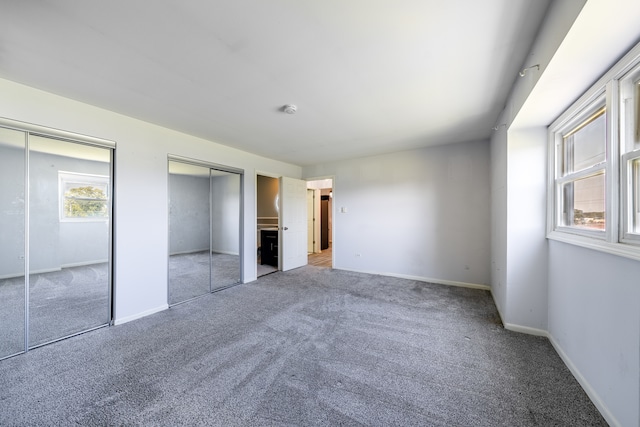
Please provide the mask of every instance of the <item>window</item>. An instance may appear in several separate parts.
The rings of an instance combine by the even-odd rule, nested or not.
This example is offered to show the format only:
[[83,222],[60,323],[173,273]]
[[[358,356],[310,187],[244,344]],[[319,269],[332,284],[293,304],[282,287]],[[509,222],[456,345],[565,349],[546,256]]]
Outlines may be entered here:
[[548,238],[562,241],[640,260],[640,45],[638,45],[605,75],[549,127]]
[[577,118],[577,123],[571,121],[566,127],[566,132],[556,132],[558,157],[557,168],[556,191],[560,197],[557,224],[561,227],[570,227],[579,230],[596,230],[604,233],[606,226],[605,179],[606,169],[606,110],[604,106],[597,105],[595,112],[589,111]]
[[83,174],[68,172],[59,172],[60,206],[60,221],[96,221],[108,219],[108,200],[109,176]]

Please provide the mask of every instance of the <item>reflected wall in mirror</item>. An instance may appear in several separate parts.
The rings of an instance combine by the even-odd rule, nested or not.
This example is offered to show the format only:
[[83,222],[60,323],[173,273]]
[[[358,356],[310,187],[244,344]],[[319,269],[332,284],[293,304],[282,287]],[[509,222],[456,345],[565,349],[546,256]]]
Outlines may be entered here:
[[212,245],[211,250],[212,290],[239,283],[241,279],[240,274],[241,270],[240,261],[240,189],[241,180],[239,174],[215,170],[211,170],[211,239]]
[[210,248],[209,225],[210,218],[209,187],[209,168],[169,160],[169,289],[168,300],[170,305],[185,301],[210,292]]
[[25,351],[25,193],[25,156],[26,136],[25,132],[0,128],[0,233],[1,237],[0,242],[0,359]]

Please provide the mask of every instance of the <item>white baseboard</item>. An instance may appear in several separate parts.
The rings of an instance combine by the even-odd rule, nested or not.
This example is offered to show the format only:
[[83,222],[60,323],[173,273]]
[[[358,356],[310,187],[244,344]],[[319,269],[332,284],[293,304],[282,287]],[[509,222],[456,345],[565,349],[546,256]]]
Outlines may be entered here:
[[182,251],[178,251],[169,253],[169,256],[177,255],[181,255],[190,254],[201,252],[207,252],[208,250],[208,248],[204,248],[202,249],[195,249]]
[[237,252],[227,251],[212,249],[212,253],[221,254],[231,255],[235,256],[239,256],[239,253]]
[[621,427],[622,425],[609,410],[598,394],[565,352],[553,336],[553,335],[547,332],[547,336],[555,350],[591,400],[610,426],[615,427]]
[[60,267],[64,268],[68,268],[84,266],[96,264],[100,264],[107,263],[109,259],[104,259],[102,260],[96,260],[81,262],[74,263],[64,264]]
[[154,314],[158,312],[163,311],[169,308],[168,304],[163,304],[163,305],[138,313],[132,315],[114,319],[114,325],[119,325],[135,320]]
[[9,279],[20,278],[22,277],[23,279],[25,275],[24,271],[21,272],[13,274],[8,274],[0,275],[0,280]]
[[[70,268],[104,263],[108,262],[108,258],[104,260],[97,260],[82,262],[66,264],[56,267],[30,271],[29,274],[42,274],[61,271],[64,268]],[[24,272],[20,272],[20,273],[0,275],[0,280],[4,279],[8,279],[22,277],[24,276]]]
[[[181,255],[197,253],[202,252],[207,252],[208,248],[203,248],[205,249],[199,249],[183,251],[173,252],[169,254],[170,256],[177,255]],[[239,256],[238,252],[227,251],[212,249],[211,251],[212,253],[223,254]]]
[[504,328],[511,331],[523,333],[536,336],[540,336],[548,338],[549,336],[548,331],[541,329],[524,326],[510,323],[506,323],[503,321]]
[[417,276],[408,275],[392,273],[385,273],[369,271],[351,269],[339,268],[333,268],[340,270],[356,272],[361,273],[372,274],[411,280],[451,286],[461,287],[484,290],[490,290],[490,286],[481,284],[470,283],[454,281]]

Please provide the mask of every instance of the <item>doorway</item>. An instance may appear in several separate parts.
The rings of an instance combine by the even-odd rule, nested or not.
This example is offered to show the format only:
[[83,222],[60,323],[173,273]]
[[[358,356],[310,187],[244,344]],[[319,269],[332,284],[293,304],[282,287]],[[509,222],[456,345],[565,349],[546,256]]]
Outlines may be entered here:
[[257,175],[256,188],[257,199],[256,203],[257,211],[257,239],[256,243],[257,257],[257,277],[272,273],[279,270],[279,218],[280,212],[279,193],[280,189],[278,178],[262,175]]
[[306,181],[283,176],[277,178],[256,174],[257,238],[258,263],[256,273],[258,277],[278,270],[285,271],[301,267],[307,264],[307,228]]
[[308,263],[315,266],[332,268],[333,263],[333,178],[326,179],[307,181],[307,202],[310,207],[308,210],[308,238],[310,242],[308,250]]
[[170,157],[168,166],[169,176],[169,269],[168,304],[173,305],[187,301],[197,297],[241,283],[242,279],[241,245],[242,235],[241,229],[242,205],[242,171],[180,158]]

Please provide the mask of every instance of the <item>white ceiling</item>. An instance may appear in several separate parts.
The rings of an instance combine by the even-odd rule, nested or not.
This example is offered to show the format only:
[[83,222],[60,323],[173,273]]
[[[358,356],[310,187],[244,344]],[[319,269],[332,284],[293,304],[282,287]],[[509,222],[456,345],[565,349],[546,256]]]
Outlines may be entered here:
[[[302,165],[442,144],[488,138],[519,70],[526,66],[526,56],[548,4],[549,0],[346,0],[180,0],[41,1],[3,0],[0,16],[0,76],[21,83],[267,157]],[[288,115],[280,110],[287,103],[297,104],[298,114]]]

